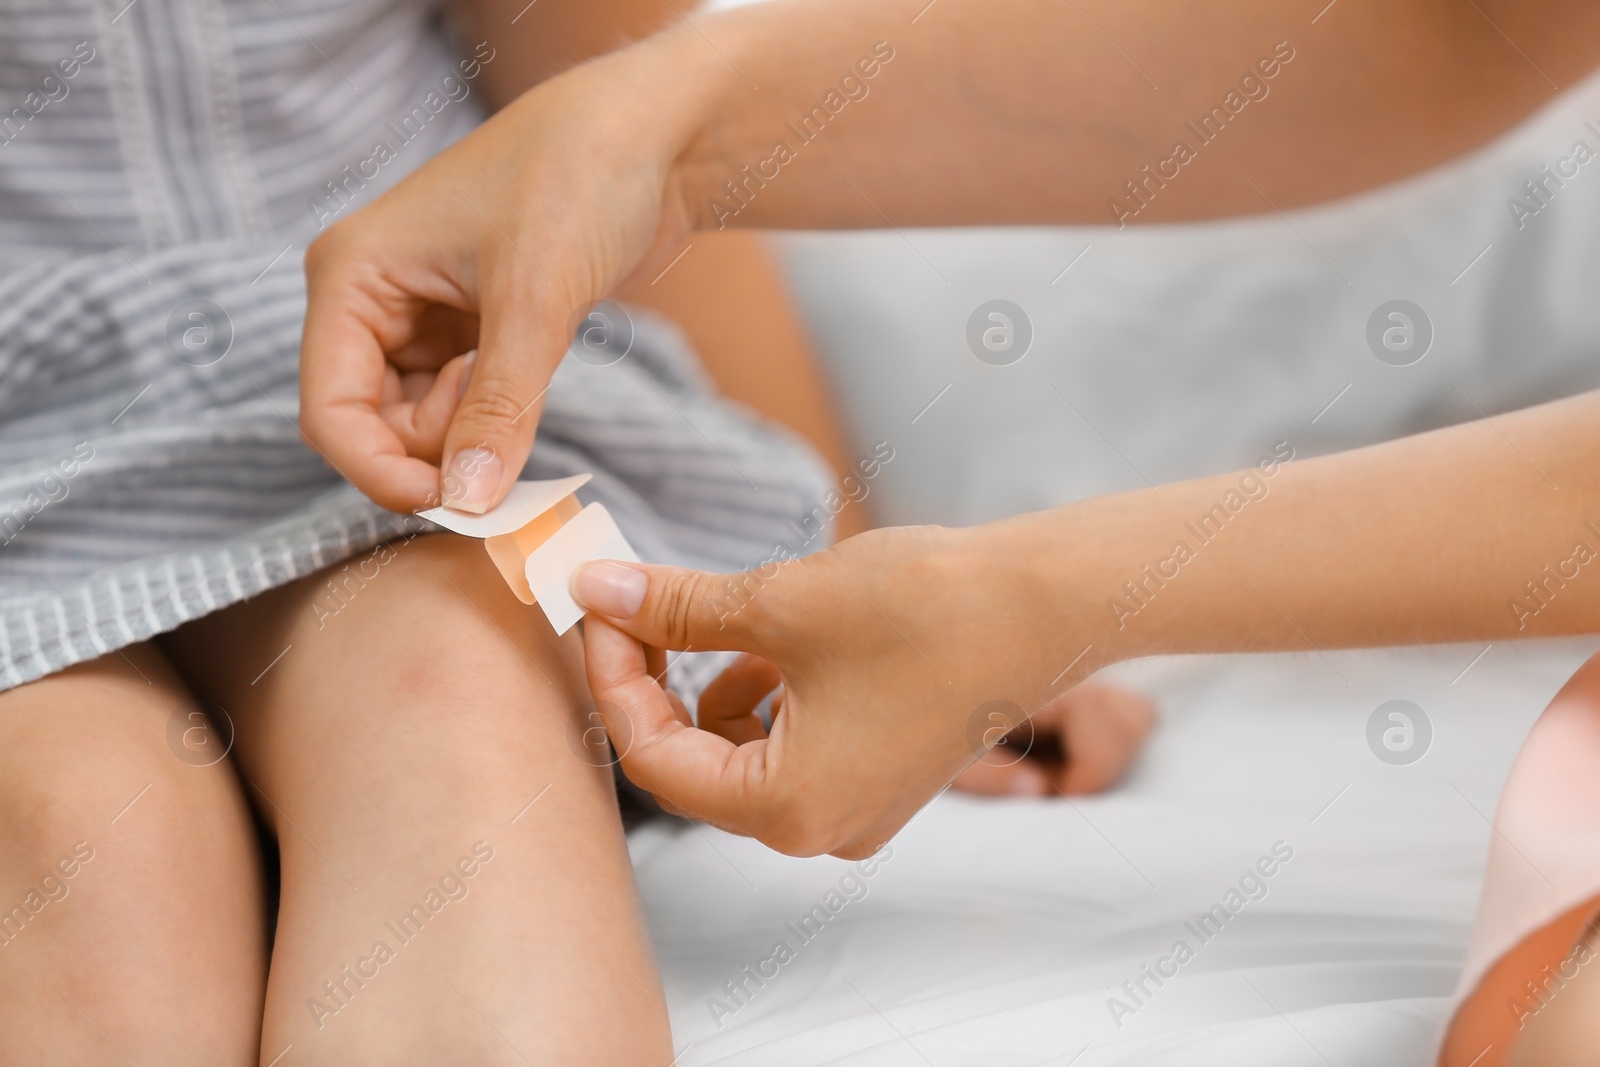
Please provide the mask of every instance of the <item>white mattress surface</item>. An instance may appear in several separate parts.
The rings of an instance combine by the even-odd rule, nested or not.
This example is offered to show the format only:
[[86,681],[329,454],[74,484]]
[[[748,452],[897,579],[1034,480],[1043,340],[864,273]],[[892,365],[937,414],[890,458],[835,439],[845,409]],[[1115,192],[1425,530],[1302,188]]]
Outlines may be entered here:
[[[1547,700],[1600,640],[1510,644],[1466,647],[1150,661],[1116,672],[1160,700],[1164,721],[1133,775],[1110,795],[1069,801],[981,800],[947,792],[894,841],[890,857],[804,942],[795,927],[851,867],[833,858],[797,860],[707,827],[646,827],[631,838],[641,890],[663,970],[681,1066],[830,1064],[971,1067],[1239,1064],[1395,1067],[1425,1063],[1448,1010],[1478,894],[1496,796],[1522,738]],[[1398,697],[1422,707],[1434,732],[1426,755],[1405,767],[1381,762],[1367,746],[1367,720],[1377,705]],[[1185,925],[1212,908],[1277,841],[1294,851],[1248,902],[1204,943]],[[1122,987],[1184,939],[1194,955],[1130,1014],[1109,1008]],[[768,956],[782,939],[794,955],[740,1003],[723,986]]]

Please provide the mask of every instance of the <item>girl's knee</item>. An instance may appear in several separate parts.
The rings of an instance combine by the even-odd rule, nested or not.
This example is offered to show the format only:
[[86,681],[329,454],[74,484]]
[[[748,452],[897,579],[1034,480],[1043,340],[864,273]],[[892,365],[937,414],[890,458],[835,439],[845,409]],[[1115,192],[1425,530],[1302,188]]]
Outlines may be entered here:
[[138,880],[176,890],[185,882],[222,880],[229,876],[256,877],[254,826],[227,761],[207,767],[182,762],[151,729],[103,729],[87,737],[72,732],[86,728],[72,716],[65,716],[59,732],[47,732],[33,744],[9,749],[0,770],[0,878],[39,882],[47,875],[71,879],[88,870],[120,868],[119,880],[136,871]]
[[[316,700],[316,692],[341,694],[347,714],[395,726],[411,717],[445,716],[459,732],[515,735],[573,713],[588,694],[582,674],[581,644],[574,632],[558,638],[538,610],[517,602],[477,541],[444,534],[395,543],[390,560],[370,575],[354,569],[355,579],[336,584],[344,567],[306,590],[307,607],[298,624],[304,640],[295,642],[309,653],[301,663],[283,665],[296,671],[294,687]],[[328,590],[344,590],[342,601]]]
[[193,864],[219,879],[253,876],[256,869],[254,830],[235,775],[226,760],[196,761],[182,745],[184,729],[198,710],[157,661],[145,660],[141,677],[130,667],[94,665],[0,694],[0,886],[35,886],[44,899],[86,884],[83,876],[118,867],[147,883],[196,881]]

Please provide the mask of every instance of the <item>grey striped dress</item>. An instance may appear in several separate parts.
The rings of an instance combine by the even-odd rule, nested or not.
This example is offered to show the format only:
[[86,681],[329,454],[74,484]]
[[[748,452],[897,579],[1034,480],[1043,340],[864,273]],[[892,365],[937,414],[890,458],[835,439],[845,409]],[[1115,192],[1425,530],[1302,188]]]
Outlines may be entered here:
[[[162,632],[404,534],[400,517],[378,508],[327,468],[296,432],[298,344],[305,300],[300,255],[322,225],[367,201],[481,119],[481,66],[497,59],[487,46],[451,47],[430,4],[401,0],[0,0],[0,688],[8,688]],[[636,314],[636,338],[625,359],[605,367],[567,357],[555,376],[526,477],[595,472],[587,497],[604,501],[643,558],[727,571],[764,560],[828,491],[827,473],[801,443],[713,396],[680,336],[658,319]]]

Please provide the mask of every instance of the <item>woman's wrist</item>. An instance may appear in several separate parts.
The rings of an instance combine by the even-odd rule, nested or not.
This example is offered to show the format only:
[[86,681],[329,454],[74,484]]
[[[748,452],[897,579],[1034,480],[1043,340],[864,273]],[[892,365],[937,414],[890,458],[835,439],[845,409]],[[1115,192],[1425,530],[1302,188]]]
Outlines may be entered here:
[[552,114],[561,114],[564,98],[575,102],[576,113],[589,115],[587,124],[616,150],[626,149],[632,171],[654,172],[664,178],[666,202],[678,201],[692,227],[698,228],[695,207],[705,202],[708,179],[693,148],[714,134],[714,117],[728,108],[726,102],[736,97],[733,80],[748,91],[748,87],[697,31],[702,19],[691,25],[686,20],[629,46],[585,62],[528,91],[506,110],[523,110],[534,127],[544,126]]
[[1101,668],[1122,661],[1188,647],[1179,634],[1190,615],[1180,603],[1193,591],[1184,589],[1171,554],[1185,531],[1173,528],[1172,507],[1188,495],[1183,486],[1098,497],[961,531],[967,543],[964,552],[990,592],[991,610],[1018,621],[1023,632],[1016,640],[1033,642],[1049,693],[1059,692]]
[[[739,111],[752,94],[752,88],[712,38],[725,39],[739,27],[725,25],[726,16],[698,17],[693,24],[685,20],[635,47],[646,92],[628,97],[651,101],[651,122],[663,135],[659,142],[669,195],[678,199],[692,229],[720,228],[710,205],[727,195],[721,187],[731,169],[727,162],[738,149],[727,143],[739,121]],[[668,92],[652,91],[651,87],[668,87]]]
[[1012,650],[1005,669],[1020,673],[1014,684],[1035,706],[1104,666],[1134,656],[1106,613],[1104,592],[1111,566],[1094,546],[1101,534],[1093,529],[1093,500],[952,531],[953,570],[966,572],[971,611],[1007,631],[1001,640]]
[[[692,128],[673,161],[672,180],[696,229],[723,229],[730,226],[814,228],[880,224],[883,218],[847,184],[830,177],[843,162],[861,179],[875,169],[879,138],[872,125],[905,110],[886,109],[881,95],[905,68],[890,38],[907,23],[895,4],[844,0],[789,0],[781,4],[755,4],[697,17],[661,34],[661,43],[703,83],[695,99]],[[884,75],[893,62],[896,76]]]

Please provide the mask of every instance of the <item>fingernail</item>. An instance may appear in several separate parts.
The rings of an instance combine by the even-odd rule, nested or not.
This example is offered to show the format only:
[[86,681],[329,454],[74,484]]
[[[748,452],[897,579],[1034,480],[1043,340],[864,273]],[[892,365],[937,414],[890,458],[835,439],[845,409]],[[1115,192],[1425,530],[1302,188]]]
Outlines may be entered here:
[[479,514],[489,509],[502,478],[503,466],[498,456],[490,449],[480,446],[458,452],[446,466],[441,478],[441,496],[445,505],[454,509]]
[[1016,765],[1011,785],[1011,794],[1018,796],[1038,797],[1046,795],[1049,791],[1049,781],[1044,772],[1025,762]]
[[470,383],[473,368],[477,353],[475,349],[465,355],[457,385],[458,401],[464,396]]
[[587,563],[579,569],[573,581],[572,593],[575,600],[584,607],[610,617],[620,619],[632,618],[640,609],[648,590],[648,575],[641,570],[620,563],[602,561]]

